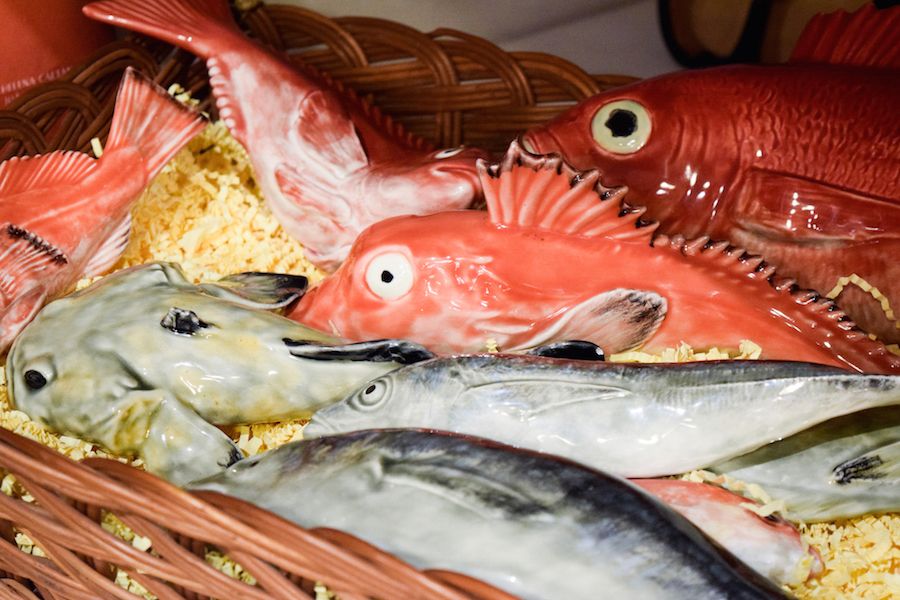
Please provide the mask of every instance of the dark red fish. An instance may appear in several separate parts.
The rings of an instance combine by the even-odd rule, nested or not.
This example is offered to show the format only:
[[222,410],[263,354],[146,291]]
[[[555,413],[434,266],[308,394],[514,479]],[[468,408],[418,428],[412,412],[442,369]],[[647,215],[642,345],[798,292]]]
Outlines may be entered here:
[[[594,96],[524,137],[525,148],[539,152],[558,152],[579,169],[599,168],[607,184],[629,186],[629,203],[648,207],[647,216],[660,222],[661,233],[725,239],[760,254],[802,285],[828,294],[840,277],[855,274],[873,284],[900,312],[900,7],[879,12],[870,5],[851,15],[840,13],[816,18],[802,34],[790,63],[777,66],[730,66],[672,73]],[[860,326],[890,342],[900,342],[900,327],[873,295],[850,289],[839,297],[840,304]]]
[[484,153],[463,148],[435,151],[349,92],[313,73],[299,70],[284,57],[247,38],[233,22],[227,0],[106,0],[85,6],[86,15],[166,40],[206,59],[213,91],[221,115],[235,137],[246,147],[268,206],[287,232],[303,244],[308,257],[318,265],[331,270],[341,263],[358,233],[368,225],[396,215],[421,214],[467,207],[480,195],[474,161]]

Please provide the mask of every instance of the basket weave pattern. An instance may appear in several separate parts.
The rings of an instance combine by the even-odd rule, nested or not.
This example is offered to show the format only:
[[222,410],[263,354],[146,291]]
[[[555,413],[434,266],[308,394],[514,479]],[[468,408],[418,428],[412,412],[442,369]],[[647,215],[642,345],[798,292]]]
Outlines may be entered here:
[[[0,495],[0,598],[134,598],[113,581],[119,568],[158,598],[312,598],[314,582],[321,581],[346,600],[369,598],[511,598],[485,584],[456,574],[434,571],[423,573],[352,536],[333,530],[306,530],[246,503],[212,493],[186,493],[153,476],[114,461],[93,459],[78,464],[39,444],[0,429],[0,467],[13,474],[36,502]],[[485,40],[445,28],[426,34],[386,20],[354,17],[330,19],[298,7],[260,5],[239,16],[250,35],[350,87],[418,135],[443,148],[465,143],[501,152],[516,133],[548,119],[574,103],[604,89],[633,81],[625,76],[590,76],[566,61],[546,54],[505,52]],[[165,87],[178,82],[213,115],[205,66],[187,53],[136,35],[107,47],[57,81],[34,87],[0,112],[0,159],[62,149],[89,150],[91,138],[106,139],[117,87],[125,67],[133,66]],[[219,572],[204,561],[207,547],[224,551],[258,581],[255,588]],[[104,512],[111,512],[136,533],[152,540],[151,552],[140,550],[100,527]],[[15,542],[16,531],[26,534],[48,557],[33,556],[20,551]]]

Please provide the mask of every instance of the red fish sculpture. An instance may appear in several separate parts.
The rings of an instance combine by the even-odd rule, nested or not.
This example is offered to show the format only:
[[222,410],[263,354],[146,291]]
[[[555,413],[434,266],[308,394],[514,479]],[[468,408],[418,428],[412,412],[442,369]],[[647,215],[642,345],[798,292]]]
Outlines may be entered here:
[[[803,33],[789,64],[768,66],[729,66],[668,74],[603,93],[577,105],[522,138],[525,148],[539,153],[558,152],[578,169],[599,168],[609,184],[629,186],[629,202],[648,208],[647,217],[659,221],[661,233],[727,239],[765,257],[803,285],[827,294],[841,277],[856,274],[876,287],[900,316],[900,78],[900,7],[879,11],[868,5],[851,15],[840,13],[815,18]],[[878,298],[854,288],[839,295],[840,303],[860,326],[889,342],[900,342],[900,325]]]
[[81,277],[101,274],[114,264],[126,247],[130,230],[130,207],[153,177],[176,152],[203,128],[205,121],[197,112],[178,103],[152,82],[127,69],[119,90],[106,148],[100,160],[72,151],[58,151],[43,155],[12,158],[0,164],[0,333],[0,355],[6,351],[14,338],[46,302],[67,291]]
[[[681,514],[712,538],[755,569],[781,585],[798,583],[803,579],[819,576],[824,570],[820,554],[806,545],[796,527],[782,518],[772,515],[764,519],[748,507],[759,506],[753,501],[712,484],[673,479],[634,479],[630,481],[658,498]],[[806,563],[810,569],[797,568],[801,562]]]
[[900,373],[900,359],[861,332],[833,303],[776,276],[772,265],[727,244],[658,236],[650,243],[655,227],[639,218],[644,210],[631,209],[621,201],[625,190],[602,187],[597,172],[577,172],[558,158],[529,155],[514,143],[499,166],[479,168],[488,211],[452,211],[420,217],[398,217],[374,225],[360,235],[343,267],[300,300],[289,315],[304,324],[355,340],[394,337],[416,340],[439,352],[477,352],[492,338],[505,350],[524,349],[566,339],[589,340],[614,353],[639,346],[654,352],[684,341],[697,348],[717,347],[736,348],[744,338],[760,343],[765,358],[816,362],[869,372]]
[[301,72],[285,58],[244,37],[233,21],[226,0],[111,0],[93,3],[83,9],[88,16],[163,39],[206,59],[219,114],[248,152],[261,188],[271,210],[288,233],[303,243],[308,257],[322,268],[333,269],[344,259],[354,239],[366,226],[389,217],[404,214],[423,214],[469,206],[480,195],[474,163],[482,152],[461,148],[436,152],[351,93],[311,72]]

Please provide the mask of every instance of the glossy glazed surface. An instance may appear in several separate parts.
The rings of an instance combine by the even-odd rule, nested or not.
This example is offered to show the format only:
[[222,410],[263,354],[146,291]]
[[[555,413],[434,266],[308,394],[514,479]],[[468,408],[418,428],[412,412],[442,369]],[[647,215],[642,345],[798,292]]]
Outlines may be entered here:
[[376,224],[361,234],[341,269],[302,298],[289,316],[309,326],[355,340],[391,337],[415,340],[438,352],[479,352],[490,338],[507,351],[568,339],[591,340],[610,354],[637,346],[653,351],[687,342],[696,348],[735,348],[746,338],[762,345],[764,358],[815,362],[874,372],[900,372],[900,359],[853,327],[831,303],[778,278],[762,259],[703,239],[690,242],[658,236],[651,242],[653,227],[641,226],[640,215],[621,204],[622,192],[601,187],[595,174],[578,174],[556,158],[531,156],[513,145],[501,164],[480,174],[489,211],[455,211],[420,217],[399,217]]
[[236,138],[246,147],[265,198],[286,231],[302,243],[309,258],[322,268],[333,269],[344,259],[356,235],[371,223],[400,214],[423,214],[469,206],[479,194],[474,162],[484,153],[468,148],[432,151],[402,132],[399,127],[346,90],[339,89],[311,73],[303,73],[281,56],[246,38],[233,23],[226,0],[162,0],[148,5],[142,0],[112,0],[90,4],[84,9],[88,16],[164,39],[206,59],[219,112]]
[[713,471],[727,474],[739,480],[760,485],[773,496],[784,502],[787,516],[793,519],[807,521],[829,521],[873,513],[896,512],[900,509],[900,408],[893,406],[835,419],[736,459],[711,467]]
[[659,499],[688,519],[706,534],[759,572],[780,585],[799,584],[807,570],[798,567],[801,561],[810,561],[809,576],[814,577],[823,570],[821,559],[813,549],[808,548],[795,527],[784,519],[774,516],[765,519],[747,508],[752,501],[714,485],[674,479],[637,479],[632,482]]
[[315,410],[340,399],[368,380],[399,366],[415,348],[398,342],[346,345],[263,309],[277,309],[304,291],[305,278],[263,274],[233,277],[214,284],[195,285],[185,279],[179,267],[168,263],[154,263],[116,273],[80,292],[49,304],[22,333],[10,351],[6,367],[10,394],[15,407],[60,432],[99,442],[115,453],[141,455],[150,470],[180,484],[213,473],[241,456],[228,437],[213,425],[277,421],[308,416]]
[[[900,110],[900,57],[894,49],[900,46],[900,7],[879,12],[867,6],[849,20],[839,15],[818,18],[799,42],[793,63],[777,66],[731,66],[673,73],[613,90],[585,101],[525,136],[525,145],[535,152],[558,152],[579,169],[599,169],[606,184],[629,186],[628,202],[648,208],[647,217],[659,221],[661,233],[726,239],[764,257],[786,275],[797,278],[801,285],[828,294],[842,276],[859,275],[885,295],[895,312],[900,308]],[[838,302],[863,328],[890,342],[900,342],[900,323],[887,317],[878,299],[859,289],[841,295]],[[618,110],[618,122],[609,114]],[[632,115],[644,120],[629,122]]]
[[406,427],[442,430],[495,439],[514,446],[566,457],[591,467],[628,477],[657,477],[692,471],[748,452],[834,417],[873,407],[900,404],[900,376],[850,374],[839,369],[812,364],[751,361],[640,365],[543,359],[523,356],[478,355],[435,359],[393,371],[365,385],[343,401],[316,412],[303,434],[307,437],[382,427]]
[[112,266],[125,249],[130,229],[130,207],[158,170],[203,127],[204,121],[199,114],[175,101],[163,90],[129,69],[125,74],[116,102],[109,139],[102,157],[98,161],[80,152],[55,152],[45,155],[12,158],[0,164],[0,354],[5,352],[14,338],[45,302],[67,291],[83,276],[100,274]]
[[352,533],[422,568],[448,569],[473,576],[527,599],[595,599],[600,589],[610,598],[674,599],[751,598],[783,598],[779,589],[709,541],[685,519],[627,482],[558,458],[519,451],[482,440],[414,431],[384,431],[359,433],[294,443],[238,463],[217,476],[196,484],[195,488],[221,492],[248,500],[306,527],[332,527]]

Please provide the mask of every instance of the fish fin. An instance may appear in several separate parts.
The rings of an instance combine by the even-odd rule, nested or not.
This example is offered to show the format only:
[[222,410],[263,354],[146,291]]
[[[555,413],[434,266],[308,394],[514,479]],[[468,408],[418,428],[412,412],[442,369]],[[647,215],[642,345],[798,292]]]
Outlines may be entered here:
[[32,320],[47,301],[48,297],[46,289],[41,286],[36,286],[15,298],[9,305],[3,309],[0,318],[0,355],[4,352],[28,323]]
[[[283,194],[299,206],[303,206],[306,210],[304,217],[308,220],[319,220],[323,229],[335,231],[343,230],[353,217],[351,208],[344,196],[346,192],[339,187],[337,180],[324,179],[321,175],[313,173],[316,168],[297,164],[292,165],[280,164],[275,171],[276,182]],[[313,253],[315,248],[304,248]]]
[[601,185],[598,171],[578,172],[556,155],[540,156],[525,152],[515,140],[498,166],[490,166],[483,160],[478,162],[478,170],[490,219],[494,223],[508,226],[543,229],[563,234],[614,239],[633,239],[649,242],[658,224],[644,221],[640,217],[646,210],[633,208],[622,202],[627,188],[608,188]]
[[223,38],[242,35],[232,17],[227,0],[154,0],[150,2],[143,0],[105,0],[89,4],[83,8],[83,13],[90,18],[157,38],[185,49],[205,59],[216,53],[215,49],[225,44]]
[[900,442],[895,442],[844,462],[833,468],[833,482],[839,485],[846,485],[858,481],[866,481],[888,479],[897,479],[900,475]]
[[58,151],[42,155],[14,157],[0,163],[0,199],[30,190],[59,185],[77,185],[83,178],[97,167],[97,160],[81,152],[69,151]]
[[604,351],[597,345],[593,343],[581,340],[570,340],[557,342],[537,347],[528,351],[527,354],[548,358],[556,358],[572,360],[605,361],[605,356]]
[[[900,219],[900,205],[889,199],[868,195],[825,183],[774,171],[752,168],[746,174],[735,201],[728,204],[727,210],[744,228],[759,228],[768,239],[778,234],[800,240],[857,242],[863,240],[890,238],[900,238],[900,232],[890,224]],[[812,212],[802,214],[845,214],[853,217],[830,220],[825,230],[817,221],[813,225],[805,218],[790,218],[796,212],[797,196],[803,199],[804,209]]]
[[900,68],[900,7],[879,9],[868,3],[853,13],[841,11],[815,16],[802,31],[789,62],[814,62],[896,69]]
[[132,219],[129,213],[117,227],[96,252],[85,267],[84,276],[91,277],[103,274],[115,264],[125,251],[130,237]]
[[226,434],[168,393],[157,390],[136,390],[129,393],[128,403],[143,402],[157,406],[146,422],[147,430],[145,436],[136,436],[143,441],[137,451],[149,471],[163,477],[178,486],[216,474],[243,458],[241,451]]
[[715,242],[706,237],[687,240],[681,235],[669,236],[660,233],[652,241],[653,247],[674,251],[702,264],[714,265],[715,270],[723,274],[729,269],[737,279],[733,285],[739,285],[738,280],[743,279],[746,283],[748,295],[754,291],[762,296],[775,292],[787,296],[795,304],[810,337],[819,345],[838,355],[840,363],[828,363],[845,368],[870,373],[893,374],[900,373],[900,356],[892,354],[882,342],[870,338],[831,300],[812,290],[801,288],[794,279],[778,276],[775,267],[762,259],[724,241]]
[[[575,408],[572,418],[577,419],[579,411],[583,415],[582,406],[596,402],[607,402],[614,399],[624,399],[633,396],[633,392],[625,387],[598,383],[583,383],[569,382],[549,374],[544,377],[535,375],[522,379],[493,381],[488,383],[472,386],[464,394],[471,392],[480,396],[487,390],[493,389],[502,390],[502,394],[486,395],[488,406],[496,403],[502,406],[502,412],[524,422],[538,415]],[[536,385],[552,387],[553,392],[532,403],[519,400],[531,397]]]
[[581,337],[595,341],[608,352],[617,353],[640,346],[656,332],[667,314],[667,301],[663,296],[651,291],[618,288],[597,295],[575,306],[553,321],[528,342],[516,347],[527,348],[541,345],[550,340]]
[[308,281],[306,277],[297,275],[257,272],[247,272],[227,276],[214,283],[200,284],[203,290],[213,296],[232,301],[247,307],[269,310],[275,310],[283,308],[302,296],[308,287]]
[[434,358],[434,354],[419,344],[403,340],[386,339],[339,345],[327,345],[315,342],[285,338],[283,341],[293,356],[307,359],[329,361],[351,361],[396,362],[402,364],[410,364]]
[[337,173],[345,175],[363,168],[368,165],[368,160],[355,127],[345,108],[333,94],[317,90],[308,94],[302,99],[295,127],[297,136],[309,147],[315,149],[315,159],[328,167],[326,174]]
[[202,130],[207,121],[197,110],[180,103],[170,96],[159,86],[129,67],[125,72],[117,95],[111,127],[104,154],[106,156],[120,148],[134,148],[143,157],[149,178],[153,177],[189,140]]

